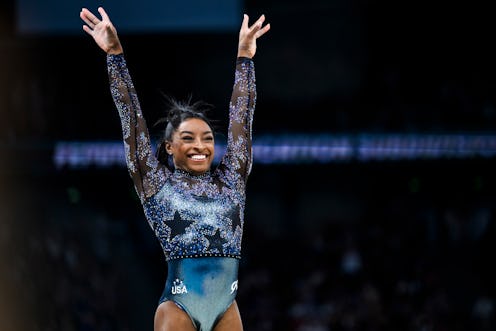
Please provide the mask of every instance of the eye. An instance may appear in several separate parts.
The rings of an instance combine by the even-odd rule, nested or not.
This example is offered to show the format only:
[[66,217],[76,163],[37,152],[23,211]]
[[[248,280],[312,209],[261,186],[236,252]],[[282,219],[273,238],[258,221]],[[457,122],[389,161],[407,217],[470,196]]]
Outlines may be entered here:
[[208,136],[204,138],[206,141],[213,141],[214,140],[213,136]]
[[193,137],[189,136],[186,136],[182,137],[182,140],[186,141],[190,141],[193,140]]

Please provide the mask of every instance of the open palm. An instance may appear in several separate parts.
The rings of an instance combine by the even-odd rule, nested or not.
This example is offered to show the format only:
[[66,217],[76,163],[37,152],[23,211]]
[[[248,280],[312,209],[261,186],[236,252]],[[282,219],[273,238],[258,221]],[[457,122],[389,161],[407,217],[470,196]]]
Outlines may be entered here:
[[101,15],[101,19],[97,18],[92,12],[85,8],[82,9],[80,13],[80,18],[86,23],[83,27],[83,30],[92,36],[98,46],[108,54],[119,54],[123,52],[116,30],[105,11],[102,7],[98,7],[98,11]]
[[251,26],[248,25],[249,17],[245,13],[239,34],[238,52],[238,56],[248,57],[251,58],[255,55],[257,46],[256,44],[256,40],[267,32],[270,28],[270,24],[268,24],[263,27],[262,26],[265,20],[265,16],[261,15],[257,21]]

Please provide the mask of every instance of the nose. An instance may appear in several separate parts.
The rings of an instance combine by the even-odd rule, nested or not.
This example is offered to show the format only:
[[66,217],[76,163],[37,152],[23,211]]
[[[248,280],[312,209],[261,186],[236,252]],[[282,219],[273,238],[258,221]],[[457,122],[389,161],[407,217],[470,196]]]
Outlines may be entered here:
[[204,143],[200,137],[199,139],[195,139],[194,147],[198,149],[203,149],[204,147]]

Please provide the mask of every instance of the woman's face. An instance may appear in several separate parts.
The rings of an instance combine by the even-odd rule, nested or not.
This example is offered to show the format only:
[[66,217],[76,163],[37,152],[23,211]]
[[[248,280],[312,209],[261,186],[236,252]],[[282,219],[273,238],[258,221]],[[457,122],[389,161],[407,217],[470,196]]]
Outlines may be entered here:
[[167,142],[165,147],[167,152],[172,155],[175,167],[184,170],[193,174],[201,174],[209,170],[214,157],[214,136],[212,130],[206,122],[197,118],[192,118],[184,121],[180,124],[177,130],[173,133],[171,142]]

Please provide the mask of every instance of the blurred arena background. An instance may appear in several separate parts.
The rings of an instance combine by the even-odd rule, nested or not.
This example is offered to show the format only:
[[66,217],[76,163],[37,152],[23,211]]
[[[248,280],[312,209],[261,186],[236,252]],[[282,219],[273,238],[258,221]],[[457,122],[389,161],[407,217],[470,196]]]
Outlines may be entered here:
[[[104,55],[81,29],[79,8],[105,6],[118,30],[149,127],[165,114],[161,93],[207,101],[215,106],[211,116],[219,121],[219,146],[222,150],[235,59],[238,29],[243,11],[254,18],[264,12],[273,29],[258,44],[256,62],[258,98],[254,124],[255,162],[249,182],[238,301],[246,330],[301,331],[350,330],[495,330],[495,274],[491,266],[495,252],[496,152],[496,75],[493,14],[487,2],[415,1],[278,0],[212,1],[63,1],[5,0],[0,3],[0,320],[2,330],[152,330],[155,307],[164,286],[166,266],[160,247],[147,223],[122,159],[120,122],[109,93]],[[151,133],[157,138],[161,128],[153,128]]]

